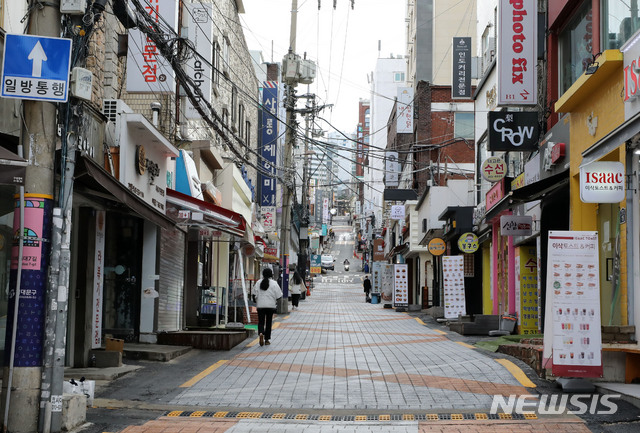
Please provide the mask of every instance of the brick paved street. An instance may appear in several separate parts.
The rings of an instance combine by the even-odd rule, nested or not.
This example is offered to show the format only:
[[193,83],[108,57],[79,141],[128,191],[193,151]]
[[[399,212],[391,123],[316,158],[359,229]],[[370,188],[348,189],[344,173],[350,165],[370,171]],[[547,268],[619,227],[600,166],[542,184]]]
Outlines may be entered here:
[[359,432],[589,432],[588,428],[577,417],[567,416],[502,419],[488,418],[493,395],[522,395],[534,392],[533,385],[514,363],[496,359],[471,346],[450,340],[448,332],[429,327],[411,315],[365,302],[361,287],[362,274],[352,274],[348,277],[325,276],[298,310],[279,317],[269,346],[259,346],[256,339],[232,357],[218,361],[183,385],[180,392],[172,397],[169,405],[192,410],[177,410],[155,420],[122,430],[127,433],[176,432],[323,432],[328,431]]

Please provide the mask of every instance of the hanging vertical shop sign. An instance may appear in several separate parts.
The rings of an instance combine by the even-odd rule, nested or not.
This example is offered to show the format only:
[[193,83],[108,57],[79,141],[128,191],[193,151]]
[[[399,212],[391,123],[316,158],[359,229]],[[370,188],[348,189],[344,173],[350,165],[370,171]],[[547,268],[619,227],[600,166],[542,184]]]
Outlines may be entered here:
[[515,263],[516,276],[515,280],[516,286],[516,299],[515,301],[517,314],[520,322],[520,334],[535,334],[538,330],[538,294],[537,251],[535,247],[530,247],[525,246],[516,248]]
[[[263,171],[274,175],[270,176],[259,173],[260,193],[260,206],[276,209],[276,180],[275,178],[277,155],[277,148],[278,126],[276,119],[278,104],[278,86],[276,81],[264,81],[262,97],[262,144],[260,154],[261,156],[259,164]],[[275,227],[275,216],[272,221]]]
[[461,98],[467,99],[472,97],[471,86],[471,59],[472,55],[471,50],[471,37],[453,37],[453,64],[452,71],[453,75],[452,80],[452,99]]
[[443,256],[443,281],[445,309],[445,318],[457,318],[461,315],[466,315],[465,289],[464,278],[464,260],[462,255],[457,256]]
[[547,308],[547,320],[552,320],[552,326],[545,329],[545,346],[552,346],[552,374],[561,377],[601,377],[603,372],[602,361],[600,302],[599,249],[598,232],[580,231],[550,231],[548,237],[547,298],[547,305],[551,307],[551,311]]
[[93,283],[92,321],[92,340],[91,345],[92,349],[100,348],[102,344],[101,336],[102,326],[103,287],[104,275],[104,258],[105,236],[106,211],[96,211],[96,228],[95,241]]
[[[36,367],[42,365],[42,361],[44,326],[45,295],[48,281],[47,274],[50,253],[51,223],[53,216],[53,197],[49,195],[25,194],[22,270],[18,311],[14,311],[16,292],[17,274],[19,255],[19,238],[14,239],[11,256],[11,267],[8,302],[7,323],[6,335],[10,336],[13,332],[13,316],[17,314],[17,323],[14,360],[14,367]],[[14,229],[19,232],[20,223],[19,200],[16,200],[16,209],[14,213]],[[9,365],[9,358],[11,350],[11,338],[7,338],[5,344],[5,365]]]
[[397,91],[396,116],[397,121],[396,125],[397,133],[413,133],[413,108],[414,92],[412,87],[399,87]]
[[[128,46],[126,76],[126,83],[127,91],[131,92],[154,93],[170,93],[175,92],[175,84],[174,71],[169,63],[160,52],[159,48],[142,32],[136,29],[130,29],[128,35]],[[147,12],[156,23],[169,26],[175,31],[177,30],[178,12],[178,2],[173,0],[151,0],[144,5]]]
[[394,264],[394,284],[393,303],[394,307],[408,307],[408,264]]
[[[194,91],[195,98],[198,103],[202,100],[211,102],[213,74],[212,68],[213,60],[213,51],[211,48],[211,42],[213,39],[213,28],[212,9],[211,4],[205,3],[186,3],[187,13],[187,26],[189,30],[189,41],[193,43],[195,50],[197,54],[190,57],[187,61],[185,66],[185,70],[187,74],[193,81],[195,88],[200,90],[200,92]],[[185,117],[188,119],[199,119],[201,116],[188,98],[185,110]],[[209,111],[203,106],[202,108],[207,112]]]
[[329,198],[323,198],[323,204],[322,211],[323,223],[328,223],[329,221]]
[[499,0],[499,9],[498,54],[498,105],[536,105],[537,99],[537,0]]
[[384,261],[385,259],[384,248],[384,240],[381,238],[376,238],[373,242],[373,260],[374,262],[379,261]]
[[385,165],[385,187],[399,187],[398,156],[398,152],[388,151],[390,152],[386,152]]
[[310,272],[313,274],[321,274],[321,255],[316,254],[312,254],[314,255],[311,255],[311,259]]

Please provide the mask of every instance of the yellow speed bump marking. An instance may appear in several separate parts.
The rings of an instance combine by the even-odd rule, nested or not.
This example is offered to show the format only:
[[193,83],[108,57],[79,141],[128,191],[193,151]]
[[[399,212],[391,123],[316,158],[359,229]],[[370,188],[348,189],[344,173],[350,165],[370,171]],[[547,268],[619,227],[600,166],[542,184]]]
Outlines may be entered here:
[[365,415],[358,415],[356,416],[355,417],[355,421],[365,421],[367,420],[367,416]]
[[179,386],[181,387],[190,387],[192,386],[228,361],[229,360],[220,360],[192,378],[188,381]]
[[419,324],[424,325],[426,324],[419,318],[416,317],[414,318]]
[[488,415],[485,413],[475,413],[475,419],[478,420],[488,420]]
[[536,388],[536,386],[525,374],[521,369],[512,362],[506,359],[496,359],[496,363],[497,362],[505,367],[519,382],[522,386],[530,388]]
[[219,412],[216,412],[213,416],[213,418],[225,418],[226,416],[229,412],[227,411],[223,411]]
[[319,422],[320,421],[329,421],[333,418],[332,417],[331,415],[322,415],[318,417]]
[[439,418],[438,414],[426,414],[426,416],[427,420],[434,421],[438,421],[439,419]]
[[412,414],[403,414],[403,420],[408,421],[413,421],[415,420],[415,416]]
[[191,412],[190,417],[201,417],[207,412],[203,411],[196,411],[192,413]]
[[309,415],[307,414],[297,414],[294,419],[299,420],[307,420]]
[[179,417],[182,412],[183,411],[172,411],[165,416],[170,417]]
[[379,415],[379,421],[390,421],[391,419],[391,415]]
[[455,342],[460,345],[471,349],[475,349],[475,346],[473,346],[463,342]]

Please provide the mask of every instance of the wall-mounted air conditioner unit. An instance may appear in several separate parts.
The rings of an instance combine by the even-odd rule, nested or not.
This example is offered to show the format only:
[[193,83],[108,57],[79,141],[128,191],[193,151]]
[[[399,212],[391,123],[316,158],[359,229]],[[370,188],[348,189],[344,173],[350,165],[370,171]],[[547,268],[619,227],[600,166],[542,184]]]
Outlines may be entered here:
[[115,123],[119,114],[124,113],[133,113],[133,111],[123,100],[117,99],[105,99],[103,102],[103,113],[110,121]]

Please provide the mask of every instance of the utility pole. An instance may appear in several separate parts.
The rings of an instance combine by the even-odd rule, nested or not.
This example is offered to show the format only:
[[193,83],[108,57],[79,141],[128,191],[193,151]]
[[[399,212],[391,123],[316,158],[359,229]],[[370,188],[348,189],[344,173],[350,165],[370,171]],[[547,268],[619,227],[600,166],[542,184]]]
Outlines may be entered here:
[[297,84],[297,71],[292,71],[287,62],[295,63],[296,36],[297,18],[297,0],[292,0],[290,38],[290,44],[289,51],[284,61],[287,66],[287,70],[283,71],[287,85],[285,98],[286,108],[286,132],[283,175],[284,181],[283,187],[282,220],[281,236],[280,237],[283,295],[278,306],[278,313],[286,313],[288,310],[288,285],[286,280],[288,276],[288,270],[289,250],[291,226],[291,188],[293,188],[291,164],[293,149],[295,142],[295,87]]
[[[39,307],[26,312],[21,305],[16,312],[12,307],[10,320],[16,317],[19,323],[17,329],[27,326],[26,320],[28,319],[38,337],[37,344],[18,344],[14,342],[15,355],[10,368],[5,368],[5,378],[11,376],[11,385],[3,383],[3,430],[14,432],[33,432],[40,431],[38,427],[41,390],[41,377],[43,368],[42,347],[46,332],[55,333],[44,321],[45,309],[45,298],[50,290],[46,283],[49,260],[46,254],[51,242],[50,223],[44,219],[52,217],[46,213],[51,211],[53,204],[55,171],[54,167],[55,142],[58,135],[56,120],[56,103],[23,100],[24,124],[21,134],[21,142],[25,152],[25,157],[31,162],[27,167],[25,179],[25,188],[26,196],[41,203],[44,209],[42,217],[43,231],[39,236],[42,247],[38,261],[40,269],[23,270],[21,286],[29,284],[28,279],[33,279],[30,289],[36,288],[36,302],[29,302],[32,306],[38,303]],[[28,34],[59,38],[61,32],[59,3],[45,3],[40,7],[30,9],[29,16]],[[23,296],[22,287],[14,287],[9,302],[15,301],[16,292]],[[25,362],[25,357],[34,356],[33,362]],[[36,285],[37,278],[41,278],[41,283]],[[23,314],[31,314],[31,317],[23,317]],[[60,391],[60,409],[62,404]]]

